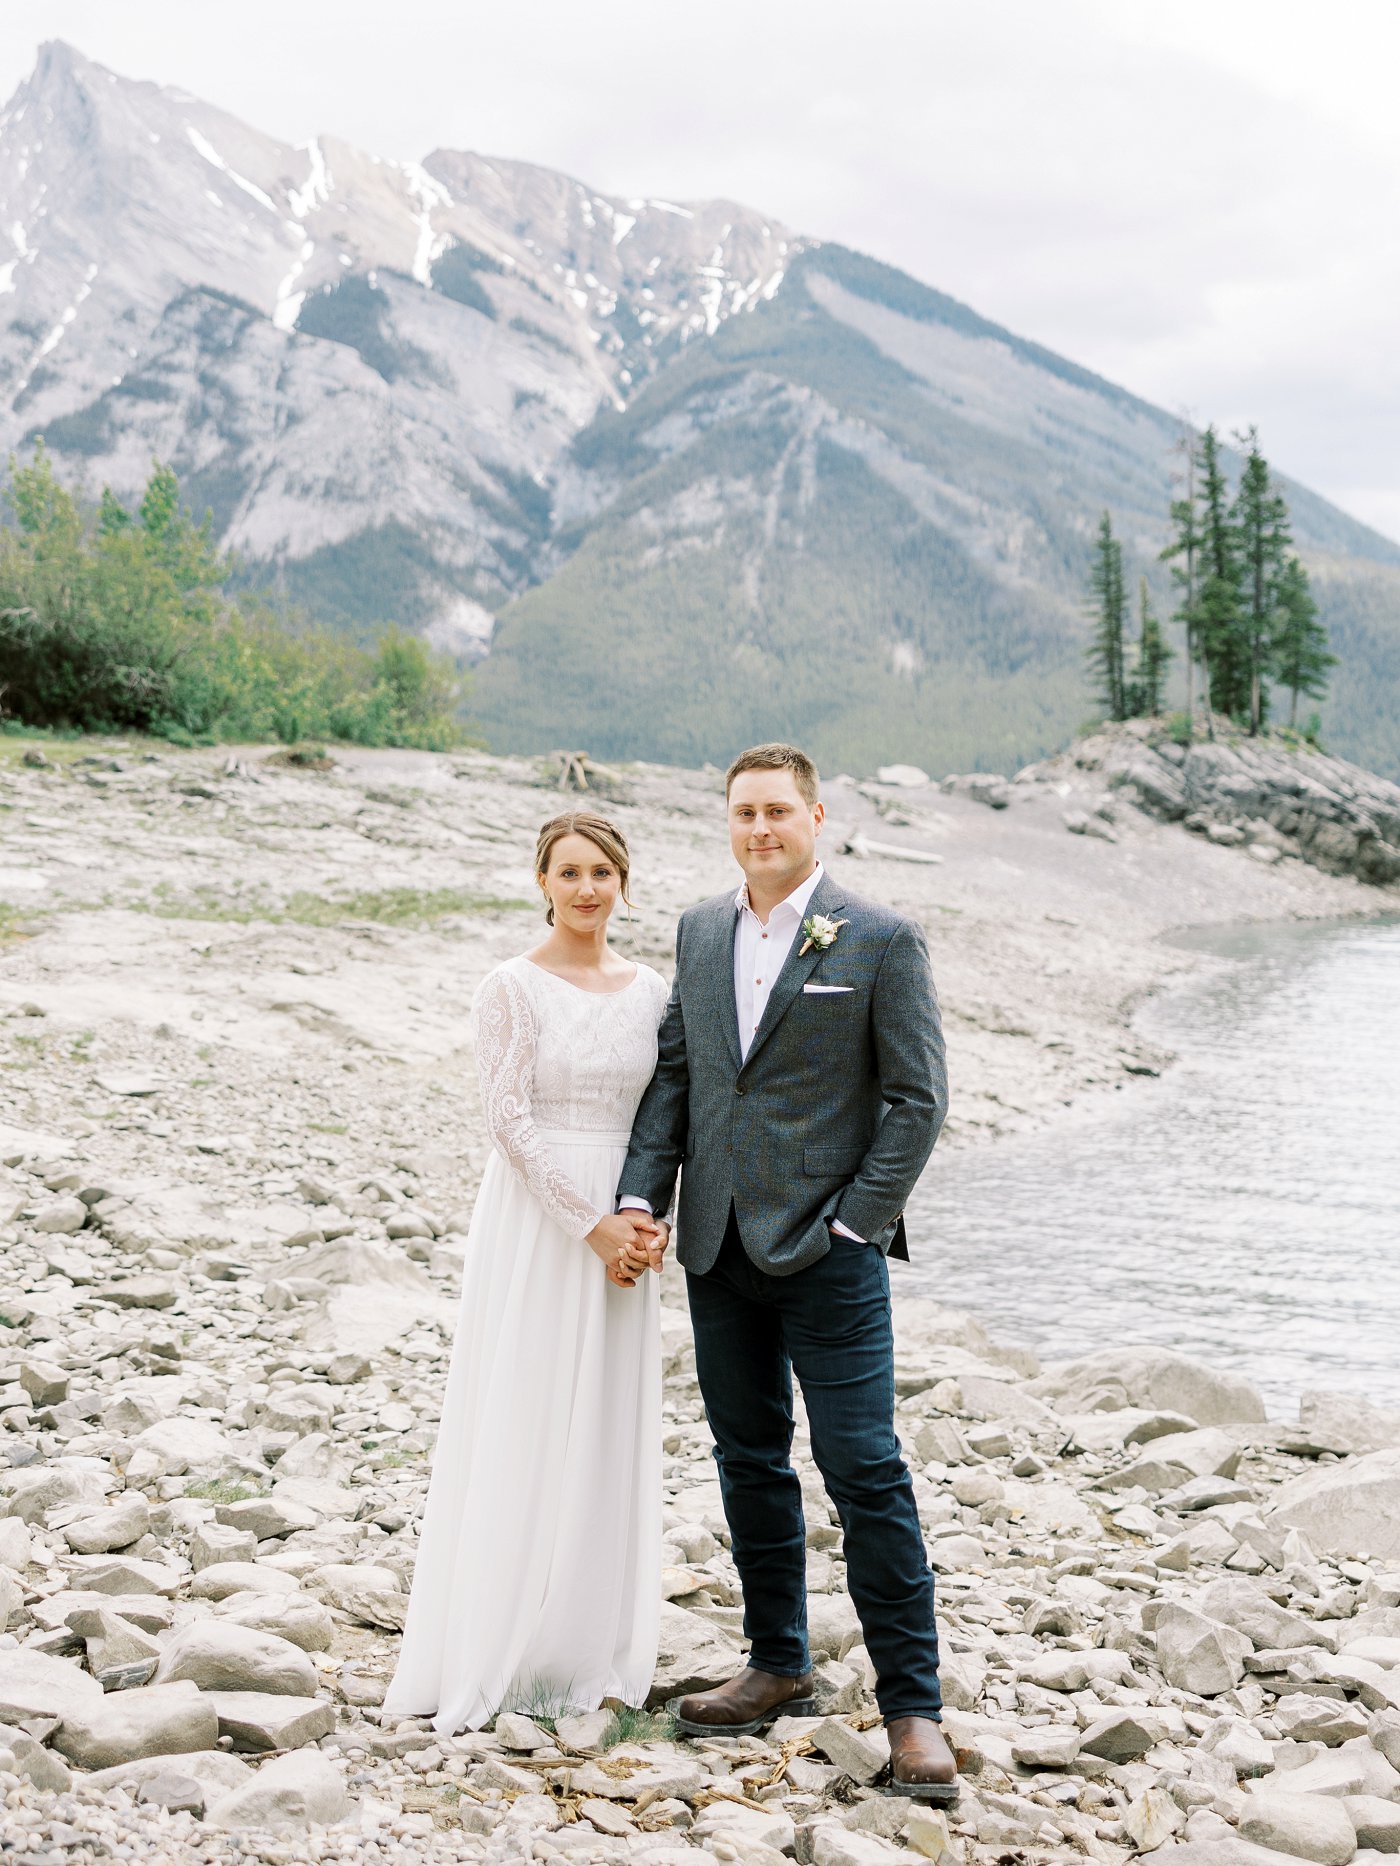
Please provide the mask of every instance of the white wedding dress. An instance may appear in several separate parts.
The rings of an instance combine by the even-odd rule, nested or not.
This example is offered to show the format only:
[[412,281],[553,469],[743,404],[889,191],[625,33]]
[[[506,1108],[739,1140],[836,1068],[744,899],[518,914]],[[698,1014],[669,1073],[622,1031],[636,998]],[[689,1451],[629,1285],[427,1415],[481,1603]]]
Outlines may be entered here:
[[489,973],[474,1001],[477,1059],[492,1147],[468,1232],[461,1302],[399,1662],[383,1708],[390,1715],[430,1715],[443,1734],[480,1727],[501,1709],[595,1709],[606,1696],[643,1704],[656,1662],[660,1601],[660,1408],[659,1281],[648,1271],[631,1290],[614,1286],[584,1236],[613,1205],[633,1118],[654,1067],[667,985],[645,965],[620,992],[592,994],[518,957]]

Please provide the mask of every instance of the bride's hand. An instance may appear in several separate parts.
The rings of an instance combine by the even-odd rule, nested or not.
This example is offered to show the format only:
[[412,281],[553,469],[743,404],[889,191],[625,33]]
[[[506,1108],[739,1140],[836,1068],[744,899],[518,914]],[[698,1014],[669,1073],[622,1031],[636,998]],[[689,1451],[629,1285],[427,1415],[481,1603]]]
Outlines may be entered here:
[[586,1242],[606,1266],[608,1279],[618,1287],[633,1288],[638,1276],[648,1268],[651,1260],[649,1245],[651,1235],[656,1229],[655,1223],[643,1213],[628,1211],[604,1215],[586,1236]]

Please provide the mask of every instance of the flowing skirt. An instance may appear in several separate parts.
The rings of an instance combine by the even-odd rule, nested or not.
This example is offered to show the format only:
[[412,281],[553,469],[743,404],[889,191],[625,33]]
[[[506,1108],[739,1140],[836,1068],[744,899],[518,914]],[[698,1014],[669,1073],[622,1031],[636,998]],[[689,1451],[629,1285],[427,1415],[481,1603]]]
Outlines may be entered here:
[[[468,1231],[461,1302],[399,1662],[383,1708],[392,1715],[430,1715],[442,1734],[481,1727],[501,1709],[589,1710],[611,1697],[644,1704],[658,1655],[660,1601],[660,1398],[659,1279],[647,1272],[630,1291],[608,1283],[604,1266],[585,1242],[566,1236],[493,1150]],[[562,1168],[598,1209],[610,1211],[626,1152],[626,1135],[546,1134]]]

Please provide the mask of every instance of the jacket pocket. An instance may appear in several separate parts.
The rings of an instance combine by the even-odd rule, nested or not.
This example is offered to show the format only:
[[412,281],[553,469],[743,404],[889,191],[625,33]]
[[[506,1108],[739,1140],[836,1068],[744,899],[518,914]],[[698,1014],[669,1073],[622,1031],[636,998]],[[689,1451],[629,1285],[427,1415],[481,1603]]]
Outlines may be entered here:
[[859,1171],[868,1150],[867,1146],[854,1147],[810,1146],[803,1149],[803,1172],[808,1176],[836,1179],[851,1179]]

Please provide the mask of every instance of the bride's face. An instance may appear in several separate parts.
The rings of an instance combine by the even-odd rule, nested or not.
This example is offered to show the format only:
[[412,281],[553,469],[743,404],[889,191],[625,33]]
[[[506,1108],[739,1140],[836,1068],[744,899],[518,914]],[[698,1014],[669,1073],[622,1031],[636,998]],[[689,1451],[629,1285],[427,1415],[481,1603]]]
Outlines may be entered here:
[[548,871],[540,878],[543,891],[553,906],[555,926],[576,932],[593,932],[607,923],[620,892],[621,878],[617,868],[597,845],[580,833],[568,833],[556,842],[550,854]]

